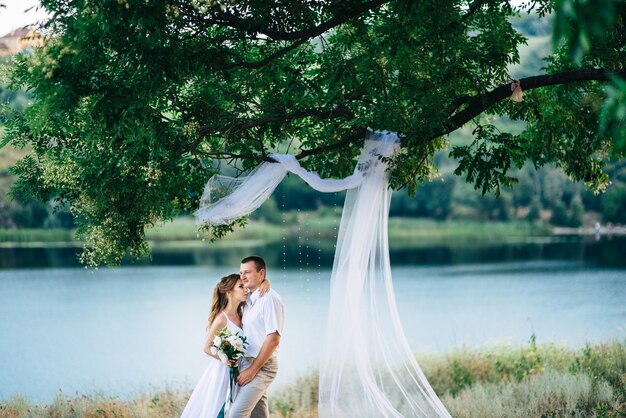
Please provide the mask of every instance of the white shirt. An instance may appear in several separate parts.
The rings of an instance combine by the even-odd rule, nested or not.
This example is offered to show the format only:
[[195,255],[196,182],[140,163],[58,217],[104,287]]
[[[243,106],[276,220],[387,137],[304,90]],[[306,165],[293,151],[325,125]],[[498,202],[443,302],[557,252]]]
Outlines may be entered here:
[[[259,296],[259,289],[251,294],[246,302],[242,319],[244,331],[248,344],[246,350],[245,356],[250,357],[257,357],[265,340],[266,336],[275,332],[282,336],[284,320],[284,308],[282,299],[278,293],[271,288],[263,297]],[[274,353],[278,353],[278,346]]]

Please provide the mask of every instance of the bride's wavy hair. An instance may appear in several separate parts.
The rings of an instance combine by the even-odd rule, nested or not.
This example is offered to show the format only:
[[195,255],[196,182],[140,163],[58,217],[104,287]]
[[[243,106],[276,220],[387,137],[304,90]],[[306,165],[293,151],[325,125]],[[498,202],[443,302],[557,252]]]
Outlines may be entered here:
[[[228,299],[227,292],[232,291],[240,278],[240,274],[231,274],[221,278],[217,285],[214,287],[212,307],[209,317],[209,322],[206,329],[208,329],[219,313],[224,309],[225,309],[228,303]],[[246,302],[242,302],[237,310],[241,319],[243,304]]]

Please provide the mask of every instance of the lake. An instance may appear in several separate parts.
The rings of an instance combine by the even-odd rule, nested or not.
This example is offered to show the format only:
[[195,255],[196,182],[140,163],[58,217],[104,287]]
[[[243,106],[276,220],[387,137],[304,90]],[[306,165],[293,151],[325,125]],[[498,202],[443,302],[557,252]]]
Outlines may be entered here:
[[[199,250],[156,251],[153,264],[92,271],[75,267],[74,249],[0,249],[0,397],[5,400],[18,392],[35,402],[51,401],[60,389],[67,394],[100,392],[125,397],[139,391],[169,388],[192,388],[208,361],[202,350],[212,288],[218,278],[237,269],[242,249],[231,252]],[[625,238],[596,241],[570,237],[556,240],[538,240],[486,246],[479,244],[394,251],[392,255],[393,274],[398,305],[410,346],[417,352],[445,352],[464,345],[474,347],[503,343],[526,343],[534,332],[539,343],[551,341],[578,347],[589,341],[603,341],[626,336],[626,242]],[[280,352],[280,373],[274,388],[279,388],[316,368],[326,319],[330,271],[327,264],[331,256],[319,250],[289,245],[284,248],[256,248],[249,251],[267,255],[273,287],[282,295],[286,306],[286,326]]]

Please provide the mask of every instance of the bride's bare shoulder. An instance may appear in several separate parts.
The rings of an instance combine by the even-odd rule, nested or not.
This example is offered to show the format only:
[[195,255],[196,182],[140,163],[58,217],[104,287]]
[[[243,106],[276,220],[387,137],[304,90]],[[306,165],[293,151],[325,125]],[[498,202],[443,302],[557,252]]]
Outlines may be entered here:
[[225,315],[220,312],[215,318],[211,324],[210,329],[210,331],[214,334],[216,333],[222,329],[227,326],[227,320]]

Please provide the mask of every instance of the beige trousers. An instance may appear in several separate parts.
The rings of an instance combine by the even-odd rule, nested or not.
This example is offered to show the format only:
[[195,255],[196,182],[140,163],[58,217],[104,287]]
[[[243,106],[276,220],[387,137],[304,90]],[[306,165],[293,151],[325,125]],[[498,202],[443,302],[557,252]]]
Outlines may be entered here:
[[[278,365],[276,356],[272,356],[265,364],[250,383],[242,387],[239,387],[237,394],[229,411],[229,418],[269,418],[269,406],[268,402],[267,389],[276,376],[278,369]],[[240,370],[244,370],[250,366],[254,359],[246,357],[241,360],[240,365]]]

